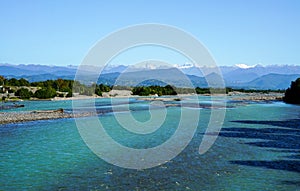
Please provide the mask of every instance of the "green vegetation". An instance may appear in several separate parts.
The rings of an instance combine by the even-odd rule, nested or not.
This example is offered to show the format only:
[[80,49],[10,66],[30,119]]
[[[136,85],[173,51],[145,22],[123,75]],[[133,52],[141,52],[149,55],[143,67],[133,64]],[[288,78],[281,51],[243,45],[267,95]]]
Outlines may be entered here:
[[[198,87],[194,89],[195,88],[178,88],[170,85],[162,86],[155,85],[153,86],[136,86],[138,87],[118,86],[112,87],[102,84],[93,84],[88,86],[77,81],[60,79],[43,81],[30,83],[25,78],[18,79],[14,78],[6,79],[2,76],[0,76],[0,86],[4,86],[0,89],[0,93],[16,93],[14,95],[22,99],[30,99],[31,97],[35,97],[39,99],[47,99],[52,98],[56,96],[63,97],[72,97],[74,92],[80,95],[86,95],[90,96],[95,95],[102,96],[102,92],[108,92],[113,89],[122,90],[132,90],[133,95],[145,96],[152,95],[156,95],[161,96],[166,95],[189,94],[222,94],[231,92],[236,91],[244,93],[259,93],[280,92],[284,92],[281,90],[264,90],[242,89],[235,89],[227,87],[225,88],[202,88]],[[300,81],[298,78],[296,82],[292,82],[291,88],[286,91],[285,100],[286,102],[297,103],[297,98],[295,98],[295,92],[300,91],[296,89],[300,86]],[[9,98],[9,94],[5,95]]]
[[200,94],[212,94],[210,93],[219,94],[223,94],[233,90],[230,88],[225,88],[227,89],[219,88],[202,88],[198,87],[194,89],[192,88],[178,88],[168,85],[163,87],[159,86],[147,86],[149,87],[141,86],[133,88],[132,93],[133,91],[133,95],[137,95],[144,96],[153,95],[157,94],[158,96],[167,95],[187,94],[191,94],[195,93]]
[[111,87],[111,89],[118,90],[127,90],[131,91],[132,89],[132,87],[128,86],[123,86],[118,85]]
[[225,93],[227,94],[233,89],[229,88],[224,88],[226,89],[222,88],[200,88],[198,87],[195,89],[197,94],[223,94]]
[[[35,82],[31,83],[31,87],[32,86],[43,88],[34,93],[34,97],[42,99],[52,98],[56,96],[56,91],[59,97],[64,97],[66,92],[66,97],[72,97],[73,92],[72,91],[73,86],[74,82],[75,81],[71,80],[58,79],[56,80],[50,80],[38,82]],[[55,95],[54,93],[55,90]]]
[[57,91],[62,92],[67,92],[72,95],[72,90],[74,81],[72,80],[56,79],[58,80],[50,80],[39,82],[34,82],[30,84],[32,86],[44,88],[48,88],[49,89],[50,87]]
[[26,79],[22,78],[18,80],[19,79],[13,78],[12,78],[8,80],[6,79],[2,76],[0,78],[0,82],[1,86],[3,84],[6,86],[18,86],[16,87],[23,86],[30,86],[30,84]]
[[38,90],[34,93],[34,97],[41,99],[47,99],[52,98],[56,96],[56,92],[55,89],[49,86],[50,87],[40,89]]
[[283,90],[264,90],[246,89],[239,89],[227,87],[225,89],[223,88],[200,88],[198,87],[195,89],[197,94],[224,94],[224,93],[228,94],[230,92],[235,92],[233,91],[244,93],[262,93],[267,94],[271,92],[283,93],[285,91]]
[[28,99],[32,97],[33,95],[33,93],[27,89],[25,88],[20,88],[22,89],[18,89],[15,93],[15,96],[17,96],[22,99]]
[[[35,97],[39,99],[47,99],[52,98],[56,96],[63,97],[73,97],[73,89],[77,93],[81,95],[87,95],[91,96],[95,94],[101,96],[103,92],[107,92],[111,90],[111,87],[101,84],[100,85],[94,84],[90,86],[84,85],[77,81],[60,79],[43,81],[30,83],[24,78],[18,79],[14,78],[6,79],[2,76],[0,76],[0,86],[4,86],[0,89],[0,93],[4,93],[8,90],[8,93],[15,93],[15,95],[22,99],[30,99],[31,97]],[[30,89],[34,89],[38,89],[33,93]]]
[[146,96],[150,95],[154,95],[157,94],[158,96],[167,95],[177,95],[177,94],[173,87],[169,85],[163,87],[159,86],[151,86],[145,87],[143,86],[135,87],[132,89],[133,95]]
[[174,88],[177,94],[195,94],[196,93],[195,89],[191,88],[180,88],[176,87]]
[[0,76],[0,86],[4,84],[5,78],[2,76]]
[[[45,97],[50,98],[55,97],[53,89],[57,91],[59,97],[64,97],[64,96],[63,92],[67,92],[66,97],[72,97],[73,93],[72,89],[73,90],[81,95],[85,95],[90,96],[96,94],[100,96],[102,95],[102,92],[107,92],[111,90],[112,89],[108,86],[101,84],[100,85],[94,84],[90,85],[92,86],[87,86],[77,81],[69,80],[58,79],[56,80],[49,80],[41,82],[35,82],[30,84],[33,86],[41,87],[43,89],[33,96],[45,99]],[[50,91],[50,94],[49,92],[48,94],[46,90]]]
[[279,90],[281,89],[275,90],[270,90],[272,89],[264,90],[248,89],[237,89],[229,88],[225,88],[228,89],[228,92],[236,91],[244,93],[263,93],[267,94],[271,92],[282,93],[286,92],[284,91],[286,90]]
[[111,91],[111,88],[110,87],[106,85],[100,84],[101,85],[96,85],[95,90],[95,94],[99,95],[97,96],[102,96],[102,92],[107,92]]
[[3,103],[6,99],[6,97],[4,96],[2,96],[2,101]]
[[296,81],[292,81],[290,86],[291,87],[286,90],[285,95],[283,99],[284,102],[294,104],[300,104],[300,79],[299,77]]

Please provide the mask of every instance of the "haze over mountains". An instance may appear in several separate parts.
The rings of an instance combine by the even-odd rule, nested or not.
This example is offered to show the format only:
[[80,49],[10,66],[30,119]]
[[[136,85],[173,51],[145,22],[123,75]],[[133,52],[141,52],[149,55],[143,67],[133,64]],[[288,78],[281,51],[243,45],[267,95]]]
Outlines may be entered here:
[[[104,83],[110,85],[114,84],[130,86],[140,84],[139,82],[144,81],[141,85],[163,85],[160,81],[166,81],[182,87],[187,85],[179,78],[178,80],[178,71],[182,71],[195,86],[208,87],[206,79],[212,79],[220,77],[215,72],[217,68],[207,67],[197,67],[191,64],[175,65],[173,67],[162,65],[155,65],[147,62],[146,64],[137,66],[111,65],[103,69],[101,76],[98,80],[98,83]],[[244,64],[240,64],[235,66],[220,66],[219,68],[223,76],[223,78],[227,87],[254,89],[284,89],[288,88],[291,82],[300,76],[300,66],[290,65],[273,65],[265,66],[259,65],[249,66]],[[7,78],[24,78],[30,81],[30,82],[61,78],[66,79],[74,79],[77,71],[77,66],[58,66],[36,65],[33,64],[29,65],[0,64],[0,75],[1,75]],[[97,71],[98,69],[93,66],[85,67],[86,80],[85,83],[91,83],[98,75]],[[121,73],[122,78],[119,78]]]

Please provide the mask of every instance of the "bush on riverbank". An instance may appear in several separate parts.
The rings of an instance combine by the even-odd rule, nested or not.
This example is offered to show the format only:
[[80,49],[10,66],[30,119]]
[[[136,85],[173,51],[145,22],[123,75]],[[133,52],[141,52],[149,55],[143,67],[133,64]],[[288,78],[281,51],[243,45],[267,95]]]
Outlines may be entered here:
[[291,84],[290,88],[287,89],[285,93],[285,95],[283,99],[284,102],[294,104],[300,104],[300,79],[299,77],[296,81],[292,81]]
[[173,87],[169,85],[163,87],[159,86],[150,86],[144,87],[146,86],[134,87],[132,90],[133,95],[145,96],[152,95],[158,94],[157,95],[159,96],[166,95],[177,95],[177,94]]
[[20,88],[22,89],[18,89],[15,94],[15,96],[17,96],[21,99],[28,99],[32,97],[33,95],[33,93],[27,89],[25,88]]
[[34,97],[41,99],[45,99],[54,98],[56,96],[56,92],[55,89],[54,89],[51,87],[46,87],[48,88],[43,88],[36,91],[34,95]]
[[109,86],[102,84],[98,85],[96,85],[95,90],[95,94],[99,96],[102,96],[102,92],[107,92],[111,91],[111,88]]

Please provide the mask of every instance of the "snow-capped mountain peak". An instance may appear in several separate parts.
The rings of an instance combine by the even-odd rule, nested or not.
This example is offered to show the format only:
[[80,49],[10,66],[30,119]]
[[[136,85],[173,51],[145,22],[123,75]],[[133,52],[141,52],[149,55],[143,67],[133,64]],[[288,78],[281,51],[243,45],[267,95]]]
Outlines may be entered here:
[[194,64],[188,62],[182,65],[175,65],[175,67],[182,69],[186,69],[194,67]]
[[252,65],[240,64],[236,64],[235,66],[240,68],[243,69],[247,69],[256,67],[258,65]]

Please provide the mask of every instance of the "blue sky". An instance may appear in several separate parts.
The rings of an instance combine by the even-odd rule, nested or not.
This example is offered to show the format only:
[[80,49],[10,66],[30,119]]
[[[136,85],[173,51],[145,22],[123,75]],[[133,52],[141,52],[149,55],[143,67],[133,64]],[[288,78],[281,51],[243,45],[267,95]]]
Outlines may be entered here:
[[[300,43],[300,0],[255,0],[249,1],[237,0],[215,1],[217,0],[206,1],[144,0],[119,1],[113,0],[82,1],[70,0],[54,0],[50,1],[44,0],[28,0],[24,1],[18,0],[0,0],[0,63],[27,64],[79,65],[89,50],[96,42],[112,32],[130,25],[146,23],[158,23],[172,25],[182,29],[192,34],[207,47],[219,65],[233,65],[243,63],[252,65],[260,63],[264,65],[275,64],[293,64],[300,65],[299,47]],[[128,58],[119,58],[117,63],[126,64],[133,61]],[[177,64],[184,64],[185,60],[178,57],[178,60],[171,60]],[[156,57],[153,50],[151,57]]]

